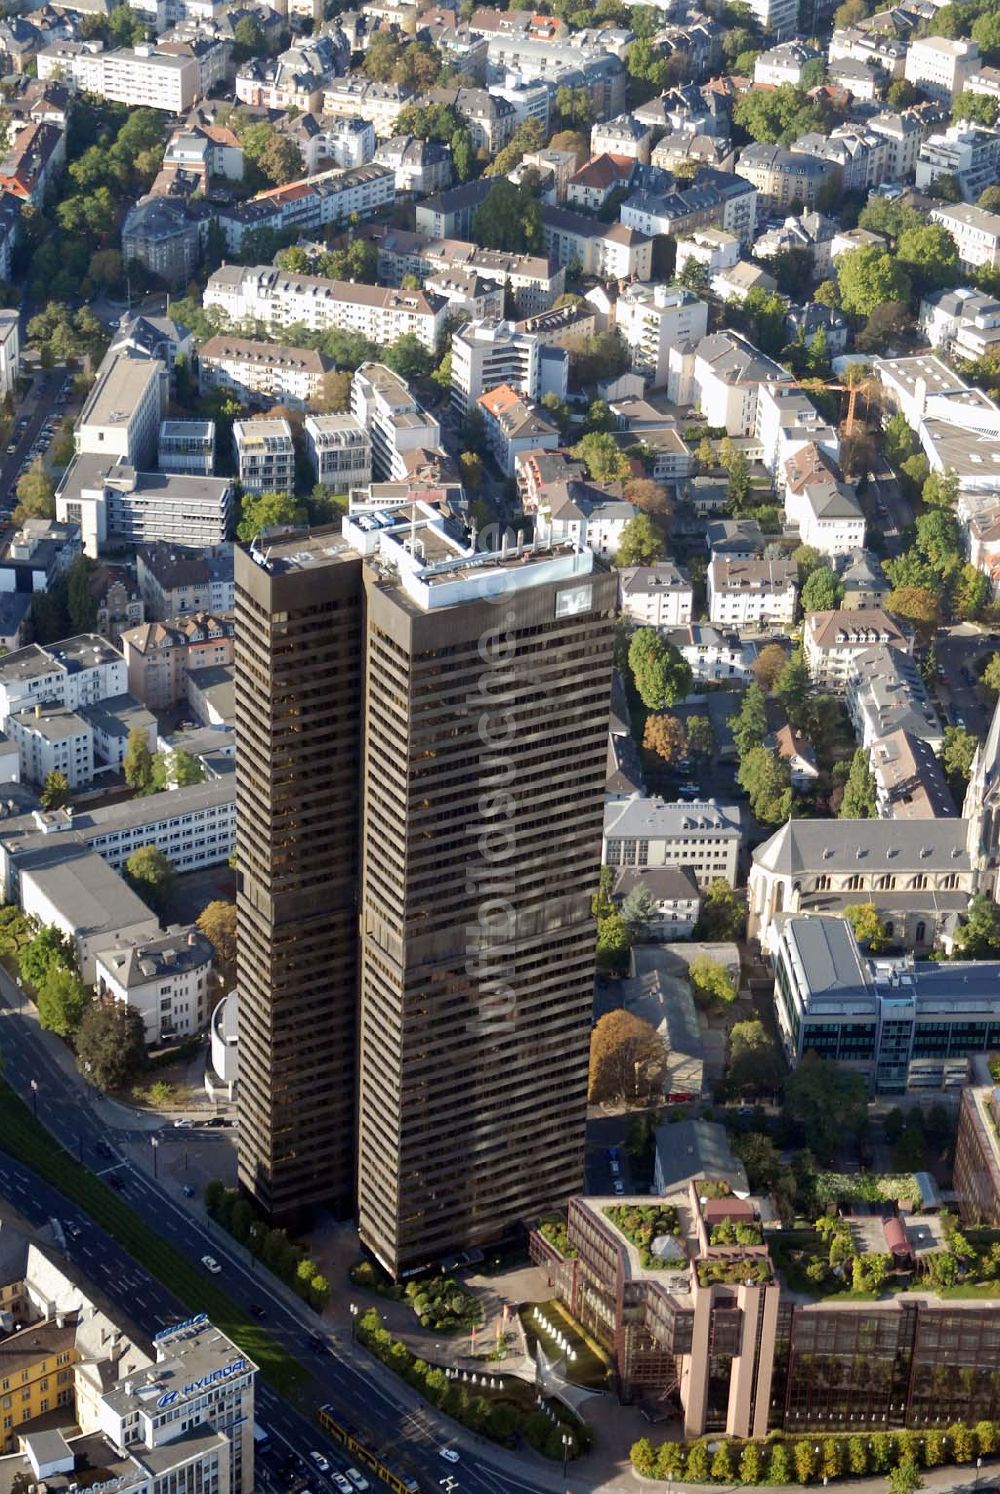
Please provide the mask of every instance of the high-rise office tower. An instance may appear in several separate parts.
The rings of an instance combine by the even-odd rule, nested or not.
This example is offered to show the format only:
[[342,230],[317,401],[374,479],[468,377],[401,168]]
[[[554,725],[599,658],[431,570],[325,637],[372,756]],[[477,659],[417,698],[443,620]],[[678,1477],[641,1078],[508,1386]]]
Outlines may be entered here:
[[[241,959],[241,1178],[266,1206],[281,1208],[340,1193],[345,1146],[356,1146],[357,1209],[362,1240],[394,1275],[499,1238],[581,1188],[594,967],[592,899],[599,871],[616,579],[590,550],[504,546],[497,552],[475,552],[462,528],[426,504],[345,519],[342,550],[328,537],[298,536],[239,568],[238,681],[240,740],[240,938],[253,946]],[[359,888],[360,972],[353,1005],[346,997],[354,884]],[[364,638],[360,637],[356,568],[363,564]],[[351,850],[358,804],[363,818],[360,864]],[[352,1025],[358,1011],[355,1120]],[[271,800],[255,787],[271,763]],[[316,808],[307,827],[300,794]],[[299,710],[301,688],[309,690],[310,710]],[[271,657],[280,675],[268,686]]]
[[237,899],[240,1079],[239,1179],[269,1215],[288,1218],[300,1207],[323,1201],[350,1207],[354,1191],[357,976],[357,880],[363,650],[361,560],[332,527],[278,541],[254,555],[236,550]]

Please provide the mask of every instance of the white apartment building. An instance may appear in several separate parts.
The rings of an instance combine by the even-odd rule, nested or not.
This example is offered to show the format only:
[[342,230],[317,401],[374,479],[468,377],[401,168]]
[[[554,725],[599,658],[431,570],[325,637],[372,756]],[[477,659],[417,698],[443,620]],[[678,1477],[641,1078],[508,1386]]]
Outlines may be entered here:
[[849,60],[882,70],[892,78],[902,78],[907,51],[907,42],[872,30],[851,27],[834,28],[828,50],[828,60],[831,65],[839,61]]
[[919,321],[920,329],[932,347],[954,352],[959,357],[974,359],[985,355],[988,349],[1000,345],[1000,301],[984,292],[965,287],[935,292],[921,301]]
[[616,326],[629,349],[632,369],[654,387],[666,387],[669,381],[671,351],[682,344],[701,341],[707,332],[708,305],[692,292],[682,287],[657,284],[634,283],[625,287],[616,304]]
[[15,385],[20,373],[20,320],[18,310],[4,309],[0,311],[0,399],[13,396]]
[[225,863],[235,849],[236,811],[234,775],[228,774],[160,794],[127,800],[99,808],[83,807],[46,813],[39,810],[0,821],[0,883],[5,901],[19,901],[20,866],[27,865],[37,851],[50,855],[64,847],[68,856],[74,847],[91,849],[114,870],[121,870],[134,850],[153,844],[169,858],[179,874]]
[[678,241],[676,253],[676,274],[679,278],[688,264],[692,262],[703,265],[709,278],[718,273],[735,265],[740,258],[741,244],[738,236],[719,229],[701,229]]
[[152,938],[118,940],[95,956],[96,988],[99,995],[136,1009],[142,1018],[148,1046],[194,1035],[206,1026],[216,994],[211,985],[213,954],[211,943],[196,929],[177,927]]
[[885,180],[895,182],[903,181],[914,173],[923,134],[919,118],[915,114],[883,112],[866,121],[868,130],[884,139],[887,147],[885,162]]
[[955,176],[964,199],[973,201],[1000,177],[1000,134],[963,123],[951,126],[941,133],[928,136],[921,145],[915,172],[915,186],[925,191],[941,176]]
[[749,631],[760,631],[773,626],[790,627],[794,620],[798,591],[797,566],[790,558],[741,560],[716,555],[711,559],[708,569],[709,620],[718,626]]
[[708,624],[690,622],[667,635],[668,641],[676,647],[690,667],[695,683],[724,681],[731,682],[749,681],[752,677],[752,666],[756,653],[756,645],[743,643],[735,634],[725,633]]
[[603,556],[613,558],[617,553],[625,528],[640,511],[627,501],[611,497],[601,488],[577,480],[549,486],[539,503],[536,518],[536,531],[539,542],[543,544],[571,542],[578,548],[586,547]]
[[595,123],[591,130],[591,157],[597,157],[604,153],[649,164],[654,137],[652,129],[638,121],[630,114],[623,114],[613,119]]
[[116,872],[93,850],[81,845],[61,844],[47,853],[31,855],[19,868],[18,899],[23,913],[42,926],[54,926],[71,944],[82,981],[88,986],[94,984],[96,953],[117,938],[154,938],[160,931],[159,919]]
[[796,0],[750,0],[749,8],[764,32],[778,40],[793,36],[798,28],[798,8]]
[[540,345],[537,336],[518,331],[512,322],[485,318],[469,322],[453,334],[451,356],[451,404],[462,418],[484,392],[505,384],[531,399],[538,399],[543,391],[540,387]]
[[348,116],[338,116],[331,119],[323,117],[321,128],[304,142],[304,156],[307,173],[311,175],[331,166],[348,169],[364,165],[373,160],[376,148],[376,135],[370,120]]
[[755,432],[761,444],[763,463],[772,474],[783,470],[786,462],[805,446],[813,444],[835,462],[839,452],[839,439],[836,429],[828,424],[802,390],[791,383],[762,384],[758,391],[755,425]]
[[757,403],[760,390],[771,382],[790,383],[792,379],[785,369],[768,358],[737,333],[725,331],[703,337],[695,349],[693,380],[698,405],[710,426],[723,427],[730,436],[756,436]]
[[732,886],[737,886],[739,856],[742,837],[739,807],[699,803],[664,802],[658,798],[634,798],[605,805],[602,862],[611,867],[653,868],[667,866],[689,866],[702,890],[721,877]]
[[448,302],[421,291],[390,289],[283,272],[272,266],[231,266],[220,267],[208,280],[203,299],[205,306],[218,306],[234,323],[253,322],[287,327],[302,322],[311,332],[335,328],[358,333],[382,348],[411,332],[429,350],[436,351],[448,315]]
[[913,643],[896,621],[880,608],[860,608],[849,610],[832,610],[809,613],[805,619],[803,629],[803,653],[814,682],[822,688],[844,693],[860,656],[879,644],[909,653]]
[[939,223],[951,233],[956,243],[960,263],[967,268],[985,267],[991,269],[1000,269],[1000,215],[969,204],[948,204],[933,207],[929,214],[930,221]]
[[95,634],[84,634],[48,645],[31,644],[0,659],[0,723],[4,723],[15,712],[32,709],[38,702],[71,710],[128,693],[127,668],[123,654],[106,640]]
[[409,475],[408,454],[440,449],[440,423],[417,402],[404,379],[382,364],[365,363],[355,372],[351,388],[351,412],[358,424],[370,433],[372,478],[376,481],[402,481]]
[[968,78],[979,69],[980,62],[979,47],[974,41],[931,36],[911,40],[905,60],[904,77],[927,95],[943,103],[950,103],[953,97],[963,91]]
[[91,784],[94,772],[93,733],[88,723],[77,713],[57,704],[38,705],[30,709],[14,713],[4,722],[7,733],[18,749],[20,780],[42,786],[50,772],[64,773],[71,790],[76,791]]
[[351,73],[326,83],[323,104],[323,115],[359,118],[370,122],[377,138],[388,138],[395,134],[397,122],[401,113],[414,99],[409,90],[398,85],[369,80],[359,73]]
[[781,86],[787,84],[798,86],[802,83],[803,73],[807,63],[822,56],[819,52],[807,43],[798,40],[783,42],[758,55],[754,65],[754,86]]
[[37,57],[39,79],[69,76],[76,88],[134,108],[147,107],[175,115],[186,113],[196,102],[199,92],[199,69],[195,57],[159,51],[153,44],[96,53],[76,49],[62,42],[41,50]]
[[652,566],[626,568],[619,571],[619,605],[622,613],[641,626],[651,626],[664,629],[675,628],[691,622],[693,605],[693,586],[683,570],[670,560]]
[[165,363],[157,359],[131,357],[125,353],[110,352],[104,359],[77,422],[74,436],[76,453],[104,458],[107,462],[122,461],[135,467],[152,466],[155,462],[160,425],[166,416],[169,393],[169,377]]
[[233,422],[233,439],[237,460],[240,483],[244,491],[257,494],[271,492],[292,494],[294,487],[294,448],[291,427],[284,418],[266,419]]
[[161,423],[158,441],[158,455],[157,466],[162,472],[189,473],[210,477],[214,468],[215,446],[215,426],[213,421],[179,420],[166,420]]
[[365,486],[370,483],[372,472],[372,441],[368,430],[353,414],[309,415],[304,424],[307,449],[317,483],[337,494],[347,494],[355,487]]
[[266,408],[279,404],[300,407],[322,399],[329,362],[316,350],[220,335],[207,340],[199,350],[199,390],[203,396],[219,388],[234,393],[242,402],[258,404]]

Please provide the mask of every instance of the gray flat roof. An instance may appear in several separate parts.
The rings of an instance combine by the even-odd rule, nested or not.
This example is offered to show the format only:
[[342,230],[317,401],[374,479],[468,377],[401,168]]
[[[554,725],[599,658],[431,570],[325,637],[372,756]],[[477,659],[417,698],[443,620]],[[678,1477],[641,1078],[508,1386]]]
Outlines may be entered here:
[[80,935],[87,936],[104,931],[111,935],[138,923],[157,920],[151,910],[97,852],[85,847],[57,843],[50,847],[50,865],[40,856],[33,858],[31,866],[23,868],[22,879],[28,877]]

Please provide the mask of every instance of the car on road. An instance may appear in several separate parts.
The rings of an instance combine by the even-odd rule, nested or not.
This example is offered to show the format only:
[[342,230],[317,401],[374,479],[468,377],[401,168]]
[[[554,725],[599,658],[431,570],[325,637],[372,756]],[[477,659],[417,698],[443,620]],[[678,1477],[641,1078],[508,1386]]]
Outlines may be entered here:
[[320,1452],[316,1450],[312,1450],[309,1454],[309,1458],[320,1472],[327,1473],[330,1471],[330,1465],[328,1459]]
[[353,1494],[352,1486],[342,1474],[334,1472],[331,1481],[340,1494]]
[[440,1456],[449,1463],[456,1464],[461,1460],[459,1454],[456,1449],[449,1447],[442,1447],[440,1450]]
[[222,1270],[221,1266],[215,1258],[209,1255],[205,1255],[201,1257],[201,1263],[210,1274],[220,1274]]
[[113,1173],[108,1176],[108,1183],[115,1191],[124,1192],[126,1187],[124,1180],[118,1175]]
[[185,1128],[190,1127],[194,1124],[190,1118],[178,1118],[173,1123],[174,1128]]
[[184,1184],[182,1191],[185,1198],[194,1198],[196,1190],[189,1184]]
[[113,1155],[113,1150],[105,1139],[99,1139],[95,1144],[95,1149],[100,1156],[109,1160]]
[[65,1233],[71,1238],[75,1239],[79,1238],[82,1232],[80,1225],[76,1221],[68,1220],[64,1222]]
[[266,1309],[261,1305],[253,1302],[249,1307],[250,1314],[259,1321],[266,1317]]
[[618,1196],[623,1196],[625,1192],[624,1182],[619,1178],[615,1178],[613,1181],[613,1192]]
[[225,1117],[218,1115],[213,1115],[205,1120],[202,1124],[206,1127],[218,1128],[226,1126],[227,1122]]
[[356,1467],[349,1467],[346,1471],[346,1476],[355,1489],[361,1494],[370,1488],[369,1482]]

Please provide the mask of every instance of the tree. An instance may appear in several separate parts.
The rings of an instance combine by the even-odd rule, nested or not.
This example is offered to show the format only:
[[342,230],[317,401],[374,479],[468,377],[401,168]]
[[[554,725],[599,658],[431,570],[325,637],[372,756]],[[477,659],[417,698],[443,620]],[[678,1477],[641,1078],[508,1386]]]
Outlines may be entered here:
[[937,595],[929,589],[915,586],[903,586],[890,592],[886,601],[886,610],[913,623],[917,633],[926,639],[933,635],[940,623],[940,608]]
[[542,244],[541,204],[525,184],[516,185],[505,178],[499,178],[473,216],[471,238],[480,246],[514,253],[533,253]]
[[859,904],[846,907],[843,914],[851,924],[857,942],[867,948],[870,953],[875,954],[885,947],[887,937],[885,928],[872,904]]
[[686,754],[686,736],[683,724],[676,716],[651,714],[646,719],[643,738],[643,748],[668,764],[677,762]]
[[350,410],[350,401],[352,378],[351,374],[345,370],[331,370],[324,378],[322,398],[319,403],[321,411],[325,413],[339,413]]
[[600,968],[614,974],[623,974],[627,968],[631,942],[628,928],[620,913],[613,911],[598,920],[596,939],[596,960]]
[[425,376],[430,373],[433,360],[432,355],[415,333],[405,333],[383,350],[382,361],[395,372],[405,379]]
[[812,701],[812,680],[802,649],[796,649],[788,659],[777,680],[775,690],[792,725],[797,729],[801,729],[809,718]]
[[41,928],[19,952],[18,965],[22,978],[36,988],[41,986],[53,968],[72,969],[74,958],[71,944],[54,925]]
[[964,620],[973,620],[980,616],[989,601],[990,591],[988,578],[972,564],[964,563],[954,576],[951,603],[952,610],[955,616]]
[[251,15],[244,15],[236,23],[233,29],[234,48],[237,59],[241,61],[264,55],[267,49],[266,37]]
[[87,990],[75,972],[58,965],[53,965],[48,971],[38,989],[37,1002],[39,1021],[42,1028],[53,1031],[63,1038],[71,1037],[78,1030],[86,1008],[88,999]]
[[773,643],[764,646],[758,654],[752,666],[754,680],[764,693],[770,693],[787,664],[789,658],[781,644]]
[[661,710],[665,707],[674,706],[689,693],[692,681],[691,669],[678,650],[653,628],[639,628],[630,642],[628,658],[636,689],[644,705],[651,710]]
[[756,141],[772,144],[788,143],[797,136],[824,127],[825,121],[821,106],[809,99],[805,90],[792,85],[783,85],[770,90],[750,89],[739,96],[732,109],[733,121],[744,129]]
[[993,185],[985,188],[976,202],[979,207],[991,212],[1000,212],[1000,185]]
[[125,879],[136,893],[145,900],[158,915],[165,916],[169,911],[174,893],[175,875],[173,865],[163,852],[152,844],[139,848],[130,855],[125,866]]
[[628,458],[610,433],[592,432],[581,439],[572,449],[572,455],[585,464],[588,474],[593,481],[600,483],[622,481],[630,475],[631,465]]
[[588,1099],[593,1103],[624,1098],[635,1098],[655,1090],[663,1068],[666,1052],[664,1040],[650,1023],[623,1009],[617,1009],[606,1013],[595,1024],[591,1038]]
[[162,792],[170,788],[185,787],[204,781],[205,775],[204,767],[198,759],[181,747],[169,752],[156,754],[152,762],[152,789],[156,792]]
[[267,529],[280,525],[301,523],[305,518],[304,509],[294,496],[282,493],[266,492],[258,495],[244,493],[241,502],[241,515],[236,531],[237,537],[247,544]]
[[230,970],[235,967],[237,947],[237,920],[235,904],[226,900],[216,899],[209,902],[196,919],[196,925],[212,945],[217,963]]
[[714,878],[704,896],[695,934],[698,939],[710,943],[738,940],[743,936],[746,914],[746,903],[723,878]]
[[859,1134],[867,1119],[867,1088],[862,1075],[841,1068],[835,1061],[822,1058],[808,1050],[786,1079],[784,1089],[785,1114],[801,1131],[805,1144],[822,1164],[830,1162],[842,1144],[853,1139]]
[[657,905],[648,888],[642,885],[637,885],[624,898],[621,905],[621,917],[628,930],[630,939],[634,942],[646,937],[650,927],[658,917]]
[[739,711],[727,721],[732,732],[738,753],[741,759],[756,747],[762,744],[767,733],[766,707],[763,692],[758,684],[754,683],[749,686],[742,699]]
[[138,726],[130,729],[123,761],[123,770],[126,783],[129,787],[141,793],[147,793],[152,785],[153,755],[149,748],[146,731]]
[[949,724],[944,730],[941,757],[942,766],[949,779],[963,786],[969,781],[973,759],[978,748],[978,738],[964,728]]
[[917,101],[917,90],[909,80],[902,78],[897,78],[889,86],[886,97],[891,108],[897,112],[912,107]]
[[22,524],[27,518],[55,518],[55,486],[46,469],[42,458],[38,457],[33,462],[28,472],[18,480],[16,491],[18,501],[12,516],[14,524]]
[[941,509],[933,509],[920,515],[915,523],[916,537],[915,547],[937,574],[943,578],[952,570],[956,568],[961,554],[961,540],[958,525],[954,515]]
[[475,494],[480,492],[483,482],[483,462],[478,453],[466,451],[460,454],[458,460],[463,485],[469,493]]
[[832,570],[827,566],[821,566],[811,572],[802,589],[801,596],[802,609],[804,613],[837,609],[843,597],[843,587]]
[[839,812],[841,818],[863,819],[877,817],[875,793],[875,778],[869,767],[867,749],[859,748],[854,751]]
[[763,746],[755,746],[741,760],[736,779],[747,793],[754,816],[763,824],[778,824],[789,817],[792,796],[789,764],[776,753]]
[[952,470],[945,472],[930,472],[923,484],[921,495],[922,502],[926,508],[937,507],[951,511],[955,509],[958,496],[958,475]]
[[727,1004],[736,999],[736,987],[725,966],[706,955],[698,955],[689,965],[688,974],[693,993],[696,997],[706,1004],[714,1000]]
[[142,1016],[134,1006],[108,998],[91,1001],[81,1020],[75,1043],[76,1056],[79,1068],[97,1088],[106,1091],[121,1090],[142,1070],[145,1062],[145,1036]]
[[75,633],[80,634],[92,631],[97,621],[97,603],[92,590],[91,583],[94,564],[88,557],[80,555],[75,558],[70,568],[67,578],[67,608],[71,625]]
[[61,808],[67,804],[71,797],[70,785],[66,776],[61,770],[53,769],[47,773],[40,795],[41,804],[44,809],[50,811]]
[[887,1482],[889,1489],[889,1494],[915,1494],[924,1487],[924,1482],[914,1462],[910,1460],[904,1460],[891,1469],[887,1476]]
[[727,502],[731,513],[738,515],[743,511],[749,502],[751,491],[749,464],[744,453],[736,451],[728,465],[727,480]]
[[752,1094],[772,1092],[779,1087],[785,1072],[779,1049],[761,1021],[757,1018],[733,1024],[729,1034],[729,1049],[726,1076],[729,1089],[736,1094]]
[[896,246],[896,257],[911,282],[915,293],[921,296],[931,291],[948,288],[958,283],[958,263],[957,246],[951,233],[940,224],[929,222],[916,227],[907,228],[899,236]]
[[993,694],[1000,694],[1000,650],[991,655],[982,673],[981,680],[987,690]]
[[714,751],[714,737],[709,717],[697,715],[688,718],[686,725],[688,755],[694,757],[707,758],[711,757]]
[[628,521],[623,527],[615,559],[616,564],[621,568],[655,565],[664,559],[666,548],[663,536],[648,514],[640,513]]
[[843,309],[853,316],[869,318],[879,304],[889,302],[909,302],[911,292],[910,281],[903,267],[889,254],[877,247],[869,246],[852,250],[838,257],[836,264],[836,274]]
[[875,306],[869,315],[864,327],[857,334],[855,341],[859,351],[868,354],[888,354],[910,330],[914,320],[907,304],[900,301],[890,301]]
[[669,515],[671,507],[671,502],[665,486],[648,478],[632,478],[625,482],[623,490],[625,499],[646,514]]

